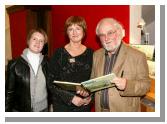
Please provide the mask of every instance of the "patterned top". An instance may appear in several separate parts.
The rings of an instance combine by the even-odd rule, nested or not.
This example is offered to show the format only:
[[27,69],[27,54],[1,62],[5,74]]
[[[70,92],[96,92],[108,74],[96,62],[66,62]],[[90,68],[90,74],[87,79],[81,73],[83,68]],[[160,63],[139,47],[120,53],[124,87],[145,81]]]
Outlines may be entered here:
[[[53,56],[50,61],[49,68],[50,68],[50,72],[54,75],[54,80],[64,81],[80,83],[82,82],[90,79],[91,72],[92,66],[93,54],[93,50],[89,48],[86,49],[83,53],[79,55],[74,57],[70,55],[68,51],[64,48],[58,48],[55,52]],[[75,110],[70,108],[71,105],[72,107],[71,101],[74,95],[76,95],[75,92],[69,91],[63,91],[63,89],[57,89],[54,94],[54,102],[56,102],[56,106],[57,106],[55,111],[60,111],[59,107],[65,106],[63,107],[65,108],[61,111],[85,111],[82,109],[78,109],[82,107],[74,107],[74,105],[72,106],[76,109]],[[59,105],[57,104],[60,103]]]

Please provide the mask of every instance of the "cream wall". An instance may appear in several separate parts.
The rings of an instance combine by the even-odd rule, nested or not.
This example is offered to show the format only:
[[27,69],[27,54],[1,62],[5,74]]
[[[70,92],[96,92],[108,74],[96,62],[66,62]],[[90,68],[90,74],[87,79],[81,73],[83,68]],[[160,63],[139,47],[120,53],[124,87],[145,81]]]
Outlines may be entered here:
[[137,26],[141,18],[142,9],[141,5],[131,5],[130,8],[130,42],[128,43],[133,44],[140,44],[141,42],[141,29],[137,28]]
[[[11,44],[10,30],[9,17],[9,16],[6,10],[5,11],[5,66],[6,64],[7,66],[8,60],[12,59]],[[9,7],[10,6],[5,6],[5,8]]]

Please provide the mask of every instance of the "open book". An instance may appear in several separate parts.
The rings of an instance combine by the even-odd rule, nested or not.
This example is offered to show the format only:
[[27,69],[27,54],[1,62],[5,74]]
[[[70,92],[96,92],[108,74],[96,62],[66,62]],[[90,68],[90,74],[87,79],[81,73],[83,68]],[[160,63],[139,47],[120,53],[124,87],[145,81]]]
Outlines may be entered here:
[[93,92],[107,88],[115,86],[114,82],[113,84],[112,81],[112,80],[117,76],[113,73],[106,75],[96,78],[92,79],[79,83],[68,82],[58,81],[56,81],[52,82],[64,89],[69,90],[75,91],[76,89],[76,87],[80,87],[90,92]]

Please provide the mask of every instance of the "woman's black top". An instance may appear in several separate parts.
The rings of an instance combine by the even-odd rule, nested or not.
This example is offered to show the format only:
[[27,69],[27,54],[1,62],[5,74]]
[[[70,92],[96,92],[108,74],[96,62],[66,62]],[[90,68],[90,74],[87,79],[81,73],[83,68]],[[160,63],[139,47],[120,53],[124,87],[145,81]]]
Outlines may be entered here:
[[[52,76],[49,77],[52,77],[51,83],[54,80],[63,81],[80,83],[82,82],[90,79],[92,65],[93,55],[93,50],[89,48],[88,48],[80,55],[74,57],[70,55],[68,51],[64,48],[58,48],[55,52],[53,56],[50,61],[49,66],[49,71]],[[58,87],[54,88],[52,88],[53,94],[53,107],[54,111],[72,111],[70,112],[77,111],[90,111],[90,104],[86,106],[77,107],[71,102],[73,97],[76,95],[76,91],[64,90],[62,88]]]

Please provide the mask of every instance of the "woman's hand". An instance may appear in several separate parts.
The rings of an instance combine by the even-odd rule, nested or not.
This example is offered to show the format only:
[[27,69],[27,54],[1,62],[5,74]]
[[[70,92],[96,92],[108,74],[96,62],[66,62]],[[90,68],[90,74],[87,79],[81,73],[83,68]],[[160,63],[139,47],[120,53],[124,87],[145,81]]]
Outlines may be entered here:
[[72,102],[74,105],[79,107],[80,106],[84,105],[85,103],[84,99],[80,98],[82,97],[74,96],[72,100]]
[[87,97],[83,99],[84,101],[84,105],[88,105],[91,101],[91,96]]
[[84,97],[88,97],[90,95],[89,92],[88,92],[80,86],[77,86],[76,89],[76,93]]
[[89,104],[91,100],[91,96],[85,98],[77,97],[79,96],[74,96],[72,100],[72,102],[74,105],[79,107],[83,105],[88,105]]

